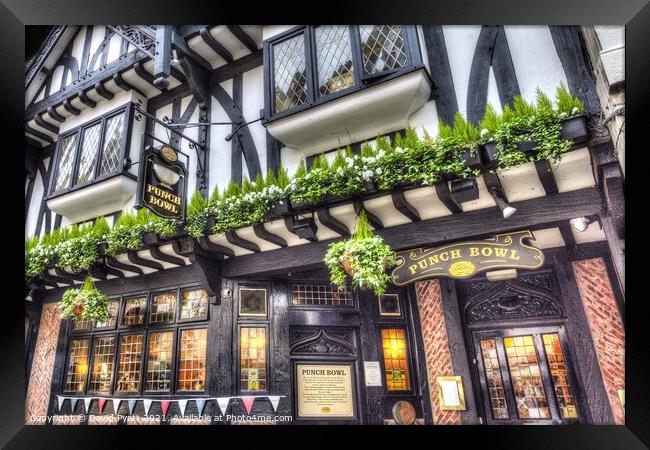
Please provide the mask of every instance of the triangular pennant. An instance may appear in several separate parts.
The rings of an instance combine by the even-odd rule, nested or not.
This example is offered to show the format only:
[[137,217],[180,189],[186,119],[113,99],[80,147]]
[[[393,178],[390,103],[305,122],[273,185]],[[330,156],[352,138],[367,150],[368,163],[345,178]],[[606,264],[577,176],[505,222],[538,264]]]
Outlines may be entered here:
[[137,400],[131,399],[129,399],[128,402],[129,414],[132,415],[137,402]]
[[204,409],[206,401],[205,399],[196,399],[195,401],[196,403],[198,414],[201,415]]
[[220,410],[222,414],[226,414],[226,410],[227,410],[230,399],[230,397],[219,397],[216,399]]
[[89,413],[90,409],[90,404],[93,398],[87,397],[82,400],[84,400],[85,412],[88,413]]
[[71,404],[71,412],[73,412],[74,413],[76,405],[79,399],[80,398],[70,398]]
[[98,402],[99,406],[99,413],[101,414],[108,399],[104,398],[99,398]]
[[273,408],[273,411],[276,412],[281,396],[268,396],[269,401],[270,401]]
[[116,415],[118,413],[122,403],[126,399],[114,399],[114,402],[118,402],[115,405],[115,411]]
[[182,416],[184,416],[188,400],[187,399],[177,400],[180,409],[181,415]]
[[65,400],[65,398],[57,395],[58,407],[59,412],[61,411],[63,403]]
[[160,401],[162,410],[163,416],[166,416],[167,412],[171,402],[167,400],[168,401]]
[[145,411],[145,415],[148,415],[151,407],[152,401],[153,400],[147,399],[143,399],[143,402]]
[[250,414],[250,412],[254,403],[255,399],[255,397],[243,397],[242,400],[243,403],[247,414]]

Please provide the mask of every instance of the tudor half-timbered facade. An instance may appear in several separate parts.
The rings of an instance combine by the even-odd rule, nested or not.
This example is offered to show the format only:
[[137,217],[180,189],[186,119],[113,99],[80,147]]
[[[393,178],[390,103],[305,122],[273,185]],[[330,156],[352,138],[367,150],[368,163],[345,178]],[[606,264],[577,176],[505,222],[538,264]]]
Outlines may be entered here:
[[[332,160],[341,147],[359,153],[363,144],[413,128],[421,136],[438,136],[439,123],[452,124],[457,112],[476,125],[490,103],[499,113],[519,95],[532,102],[538,89],[552,97],[561,83],[584,103],[589,128],[558,161],[540,160],[501,170],[477,163],[480,174],[465,184],[449,181],[370,191],[317,204],[276,210],[260,223],[195,238],[182,231],[170,238],[149,235],[140,249],[101,255],[89,271],[99,289],[109,296],[110,319],[101,323],[60,319],[57,305],[66,289],[78,287],[87,274],[65,267],[50,267],[26,281],[26,424],[44,423],[49,414],[55,423],[114,424],[220,424],[217,415],[269,415],[268,423],[288,423],[272,417],[292,416],[290,423],[418,424],[624,424],[624,199],[623,194],[624,116],[623,31],[622,27],[373,25],[317,26],[239,25],[92,25],[53,27],[37,54],[25,64],[25,239],[106,217],[110,225],[136,206],[140,159],[147,146],[172,145],[187,169],[187,193],[209,194],[284,166],[291,177],[303,161],[309,169],[320,153]],[[502,233],[531,230],[533,245],[544,253],[544,266],[496,278],[483,272],[466,279],[430,278],[402,287],[392,284],[379,299],[370,291],[332,286],[322,260],[330,242],[350,235],[362,210],[373,228],[396,251],[487,239]],[[334,406],[314,412],[309,399],[317,380],[308,377],[331,369],[337,374]],[[458,377],[463,408],[445,407],[446,377]],[[517,209],[510,217],[502,214],[502,201]],[[258,395],[251,409],[242,399]],[[216,399],[232,397],[223,407]]]

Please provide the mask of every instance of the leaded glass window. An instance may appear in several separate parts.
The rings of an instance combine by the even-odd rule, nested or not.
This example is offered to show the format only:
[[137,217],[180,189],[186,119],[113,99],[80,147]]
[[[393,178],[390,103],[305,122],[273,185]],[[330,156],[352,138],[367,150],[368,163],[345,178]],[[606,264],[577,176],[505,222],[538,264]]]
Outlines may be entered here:
[[77,173],[75,184],[83,183],[92,179],[93,177],[98,157],[98,153],[100,142],[100,137],[101,123],[96,124],[83,130],[83,138],[81,142]]
[[406,337],[404,329],[381,329],[381,336],[384,359],[384,367],[387,389],[390,391],[400,391],[409,390],[409,373],[407,349]]
[[305,55],[305,44],[303,35],[302,34],[273,45],[275,108],[276,113],[282,112],[296,107],[301,105],[307,101],[307,81]]
[[89,339],[72,339],[69,343],[67,363],[64,391],[69,392],[75,392],[82,393],[84,392],[89,363],[88,359],[89,355]]
[[119,355],[118,381],[116,391],[123,392],[139,392],[140,386],[143,346],[143,334],[125,335],[121,337]]
[[86,331],[90,330],[92,324],[92,320],[86,320],[73,318],[72,321],[72,330],[75,331]]
[[157,332],[149,334],[147,365],[146,382],[145,390],[149,391],[170,391],[172,370],[173,335],[173,331],[167,332]]
[[207,318],[208,304],[208,295],[206,291],[202,289],[196,289],[194,290],[187,290],[182,292],[179,318],[182,320],[201,318]]
[[353,300],[351,291],[344,287],[340,290],[337,286],[331,285],[318,285],[296,284],[292,286],[292,304],[304,306],[353,306]]
[[175,290],[173,291],[168,291],[154,294],[152,300],[149,323],[168,322],[174,320],[175,314],[177,295]]
[[57,191],[69,187],[72,176],[73,165],[75,154],[75,150],[78,132],[62,139],[59,152],[60,152],[57,170],[57,175],[54,190]]
[[145,314],[147,299],[146,295],[142,297],[129,298],[125,300],[124,313],[122,320],[122,325],[130,326],[135,325],[140,325],[144,324],[145,318]]
[[570,386],[566,363],[564,359],[559,337],[560,336],[556,333],[542,335],[548,365],[560,412],[561,418],[577,418],[578,414],[572,391]]
[[266,328],[260,327],[242,327],[240,330],[240,374],[241,390],[246,391],[262,391],[267,389],[266,356],[266,348],[267,344],[266,333]]
[[189,329],[181,331],[177,391],[201,391],[205,390],[206,341],[207,329]]
[[500,367],[497,355],[496,344],[494,339],[483,339],[480,342],[484,366],[492,413],[495,419],[508,419],[508,413],[504,388]]
[[116,171],[119,166],[119,162],[121,151],[121,146],[124,129],[123,123],[125,114],[121,113],[108,119],[105,126],[104,141],[101,163],[99,172],[99,176]]
[[89,391],[96,392],[109,393],[111,389],[113,377],[113,364],[115,349],[115,338],[112,336],[108,337],[96,337],[93,342],[92,357],[92,369],[89,387]]
[[108,305],[108,309],[109,317],[106,321],[102,322],[97,321],[95,324],[95,329],[110,328],[114,328],[117,321],[118,314],[119,308],[119,300],[115,300],[113,301],[109,301]]
[[336,25],[334,26],[319,26],[315,28],[315,43],[317,59],[318,87],[318,92],[319,96],[325,96],[348,88],[355,85],[355,80],[351,44],[349,26],[345,25]]
[[402,67],[406,65],[408,61],[406,45],[402,26],[396,25],[365,25],[359,27],[364,75],[373,75]]

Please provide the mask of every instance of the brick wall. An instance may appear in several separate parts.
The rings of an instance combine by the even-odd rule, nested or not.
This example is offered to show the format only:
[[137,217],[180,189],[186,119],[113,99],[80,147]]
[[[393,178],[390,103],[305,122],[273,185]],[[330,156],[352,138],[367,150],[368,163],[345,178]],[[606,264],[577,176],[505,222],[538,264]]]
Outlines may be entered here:
[[[438,280],[430,280],[416,283],[416,290],[427,369],[431,405],[435,424],[449,425],[462,423],[460,411],[448,411],[440,410],[438,394],[436,386],[436,377],[454,375],[450,350],[448,344],[440,285]],[[465,384],[470,384],[468,379]]]
[[48,303],[43,305],[37,339],[34,351],[33,361],[30,375],[25,407],[25,425],[44,424],[49,402],[56,349],[60,326],[59,309],[57,303]]
[[618,389],[625,389],[625,356],[624,352],[625,338],[625,331],[608,276],[605,264],[602,257],[573,262],[573,267],[580,293],[582,302],[587,316],[602,376],[616,424],[625,424],[623,409],[618,396]]

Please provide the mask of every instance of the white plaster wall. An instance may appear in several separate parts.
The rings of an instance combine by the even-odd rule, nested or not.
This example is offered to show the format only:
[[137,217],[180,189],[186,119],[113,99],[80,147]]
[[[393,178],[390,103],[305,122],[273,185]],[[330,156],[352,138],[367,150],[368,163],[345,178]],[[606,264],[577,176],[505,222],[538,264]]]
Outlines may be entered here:
[[481,26],[443,26],[443,33],[456,95],[459,111],[466,116],[467,95],[470,70],[476,44],[481,30]]
[[116,60],[119,59],[122,38],[118,34],[114,33],[109,42],[109,45],[107,59],[107,65]]
[[[259,119],[264,107],[264,94],[263,71],[263,66],[260,66],[243,74],[243,115],[246,122]],[[248,125],[248,128],[254,141],[258,156],[262,173],[265,175],[267,170],[266,159],[266,130],[260,121]]]
[[[95,25],[93,29],[92,39],[91,41],[89,57],[89,65],[95,52],[105,37],[106,27],[102,25]],[[89,68],[88,72],[94,71],[100,67],[101,58],[97,58],[94,66]]]
[[[209,177],[210,193],[217,185],[222,192],[230,180],[231,174],[231,143],[225,141],[225,137],[231,133],[232,127],[228,125],[214,125],[210,127],[210,159],[209,163],[210,167]],[[231,122],[229,117],[216,99],[212,96],[211,111],[211,122]],[[226,80],[220,84],[229,95],[232,96],[232,80]]]
[[263,27],[263,33],[262,31],[263,40],[267,40],[292,28],[296,27],[296,25],[268,25]]
[[[28,211],[25,229],[25,237],[26,239],[34,235],[39,212],[44,192],[44,181],[39,172],[37,171]],[[49,163],[49,157],[46,161],[46,168]]]

